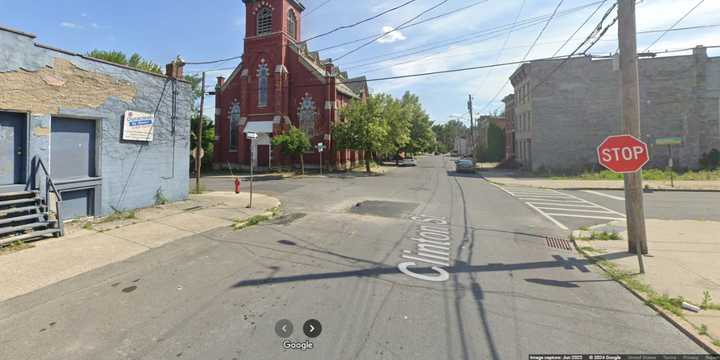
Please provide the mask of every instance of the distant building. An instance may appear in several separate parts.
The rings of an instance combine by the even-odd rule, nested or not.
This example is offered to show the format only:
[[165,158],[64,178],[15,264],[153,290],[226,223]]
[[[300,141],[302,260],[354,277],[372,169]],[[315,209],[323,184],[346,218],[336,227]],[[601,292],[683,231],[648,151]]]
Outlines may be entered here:
[[[573,169],[597,167],[596,148],[607,135],[623,133],[621,114],[620,74],[615,59],[572,58],[560,67],[562,60],[539,60],[521,65],[511,77],[514,93],[513,99],[508,99],[511,106],[516,159],[529,169]],[[720,57],[708,57],[706,47],[697,46],[692,55],[644,58],[639,61],[642,139],[650,145],[652,161],[648,166],[663,167],[669,162],[668,146],[654,144],[659,138],[680,137],[683,144],[674,147],[674,162],[677,167],[697,168],[702,154],[720,146]]]
[[515,145],[514,110],[514,96],[515,95],[511,94],[502,99],[505,104],[505,117],[506,121],[505,132],[506,139],[505,146],[505,161],[512,159],[515,155]]
[[467,156],[471,155],[471,150],[470,143],[467,138],[461,137],[457,137],[455,140],[454,146],[453,150],[459,154],[461,156]]

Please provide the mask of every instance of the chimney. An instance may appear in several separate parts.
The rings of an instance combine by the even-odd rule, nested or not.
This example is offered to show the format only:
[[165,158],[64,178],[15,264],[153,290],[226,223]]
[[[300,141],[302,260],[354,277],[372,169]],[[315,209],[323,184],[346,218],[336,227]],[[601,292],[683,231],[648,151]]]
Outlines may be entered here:
[[702,45],[697,45],[693,50],[693,55],[697,56],[695,57],[707,58],[707,48]]
[[166,76],[177,79],[184,79],[184,66],[185,64],[179,55],[175,60],[170,63],[166,65]]
[[325,65],[326,76],[332,76],[334,72],[335,68],[333,63],[329,62]]
[[217,77],[216,89],[217,89],[221,88],[224,84],[225,82],[225,78],[221,76],[219,77]]

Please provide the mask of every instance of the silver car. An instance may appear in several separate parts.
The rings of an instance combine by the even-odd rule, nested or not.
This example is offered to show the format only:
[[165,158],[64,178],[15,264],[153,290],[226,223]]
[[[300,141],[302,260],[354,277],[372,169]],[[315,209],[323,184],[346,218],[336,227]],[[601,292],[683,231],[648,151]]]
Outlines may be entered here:
[[462,159],[455,162],[456,166],[456,172],[461,173],[474,173],[476,169],[475,168],[475,164],[472,160],[466,159]]

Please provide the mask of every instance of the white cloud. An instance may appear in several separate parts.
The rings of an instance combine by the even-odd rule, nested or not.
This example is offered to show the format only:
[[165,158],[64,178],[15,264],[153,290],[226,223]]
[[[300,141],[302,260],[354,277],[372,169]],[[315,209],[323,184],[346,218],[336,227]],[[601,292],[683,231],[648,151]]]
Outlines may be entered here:
[[398,31],[393,31],[394,29],[393,27],[387,26],[383,26],[382,30],[383,32],[388,34],[378,39],[377,42],[382,43],[392,43],[398,41],[402,41],[407,39],[405,35],[402,32]]
[[81,29],[84,27],[80,25],[75,23],[62,21],[60,24],[60,26],[65,28],[72,29]]

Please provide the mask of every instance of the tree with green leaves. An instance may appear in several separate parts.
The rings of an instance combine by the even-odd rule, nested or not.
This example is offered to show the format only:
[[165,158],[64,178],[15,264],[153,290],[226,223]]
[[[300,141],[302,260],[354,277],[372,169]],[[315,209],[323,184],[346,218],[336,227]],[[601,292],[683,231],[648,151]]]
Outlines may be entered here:
[[311,150],[312,146],[309,138],[305,132],[293,126],[290,129],[287,133],[275,136],[272,140],[272,145],[280,150],[284,155],[291,156],[299,155],[301,164],[301,173],[305,175],[304,166],[304,153]]
[[383,111],[383,117],[387,125],[387,139],[382,154],[387,156],[391,154],[395,156],[397,166],[399,163],[399,155],[411,142],[411,113],[401,102],[389,95],[382,94],[378,96],[382,103]]
[[353,101],[340,111],[342,121],[334,125],[332,135],[338,150],[360,150],[364,152],[365,158],[366,172],[371,173],[370,161],[373,154],[382,153],[388,149],[389,127],[387,122],[384,117],[384,101],[382,95],[371,95],[365,102],[357,100]]
[[114,50],[110,51],[96,49],[86,54],[86,55],[90,57],[118,64],[133,67],[145,71],[162,74],[162,68],[158,65],[150,60],[144,59],[138,54],[134,53],[129,57],[121,51]]
[[[214,150],[215,134],[215,128],[214,124],[209,117],[203,116],[202,146],[204,154],[202,161],[203,168],[208,168],[212,166],[212,162]],[[194,148],[197,143],[197,133],[196,131],[198,123],[200,120],[200,114],[195,111],[191,117],[191,125],[192,129],[191,134],[191,148]],[[194,164],[195,160],[191,158],[191,172],[196,168]]]
[[401,105],[409,119],[410,125],[410,140],[406,145],[406,151],[414,154],[420,152],[433,151],[437,146],[435,135],[432,131],[432,122],[423,108],[417,95],[407,92],[405,93],[400,101]]

